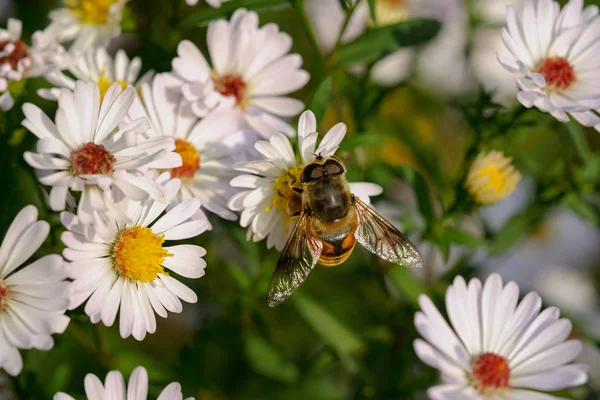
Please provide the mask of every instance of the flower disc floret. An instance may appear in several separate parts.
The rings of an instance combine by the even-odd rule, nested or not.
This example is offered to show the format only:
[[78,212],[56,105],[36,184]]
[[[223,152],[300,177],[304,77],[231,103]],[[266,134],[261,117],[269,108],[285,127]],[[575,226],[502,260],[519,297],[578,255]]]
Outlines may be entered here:
[[8,291],[3,281],[0,280],[0,311],[4,310],[6,308],[8,296]]
[[71,172],[72,176],[102,174],[107,174],[113,171],[113,165],[117,159],[112,154],[105,149],[103,145],[98,145],[92,142],[89,142],[79,149],[73,152],[71,162]]
[[235,75],[227,75],[220,77],[215,75],[213,78],[215,86],[215,90],[225,96],[234,96],[236,100],[236,105],[243,105],[244,97],[245,99],[246,84],[241,76]]
[[178,153],[182,159],[182,165],[179,167],[171,169],[171,177],[176,178],[192,178],[197,170],[200,168],[200,155],[193,144],[183,139],[175,139],[175,148],[174,152]]
[[164,235],[156,235],[151,229],[146,227],[134,226],[123,231],[115,242],[112,256],[115,269],[124,277],[145,283],[153,281],[160,274],[167,275],[162,265],[166,258],[172,256],[167,250],[162,247],[164,240]]
[[15,70],[17,69],[19,61],[28,57],[29,55],[28,49],[25,43],[20,40],[14,42],[6,41],[0,42],[0,52],[5,51],[7,46],[14,46],[14,49],[7,55],[0,57],[0,64],[10,64],[11,68]]
[[573,68],[568,61],[561,57],[546,58],[541,64],[538,71],[545,79],[548,87],[553,89],[564,90],[568,89],[576,79],[576,77]]
[[503,199],[514,191],[520,179],[520,174],[512,165],[512,159],[504,156],[501,152],[495,151],[486,154],[484,153],[479,154],[471,166],[466,181],[466,185],[469,192],[476,202],[483,205],[487,205],[495,203]]
[[81,19],[81,21],[87,24],[91,24],[98,25],[107,23],[110,13],[111,6],[120,0],[66,0],[65,2],[67,7],[70,11]]
[[278,208],[288,215],[289,214],[290,202],[295,200],[299,197],[299,193],[294,190],[294,187],[300,187],[300,176],[304,167],[303,165],[297,165],[282,173],[275,181],[274,188],[275,186],[275,194],[271,203],[265,211],[267,212],[274,207]]
[[121,87],[123,90],[127,88],[127,82],[126,82],[122,80],[114,80],[116,81],[111,80],[109,76],[106,72],[102,72],[99,77],[98,80],[98,85],[100,92],[100,98],[103,99],[106,93],[110,87],[113,83],[118,83]]
[[474,387],[481,395],[488,396],[496,395],[501,391],[509,386],[510,374],[510,369],[507,360],[503,357],[493,353],[484,353],[477,358],[473,364],[473,369],[472,378]]

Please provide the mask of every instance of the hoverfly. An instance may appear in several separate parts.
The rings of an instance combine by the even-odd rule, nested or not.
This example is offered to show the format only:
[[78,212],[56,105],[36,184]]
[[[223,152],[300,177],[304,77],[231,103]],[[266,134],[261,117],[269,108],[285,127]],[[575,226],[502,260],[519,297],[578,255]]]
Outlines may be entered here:
[[325,157],[317,154],[303,170],[298,187],[293,187],[294,197],[288,200],[288,215],[299,217],[279,259],[268,288],[268,305],[274,307],[284,301],[297,287],[301,285],[318,262],[325,266],[335,266],[344,262],[352,252],[357,242],[376,255],[389,262],[410,267],[421,267],[422,259],[416,247],[396,228],[351,192],[346,177],[346,166],[335,156]]

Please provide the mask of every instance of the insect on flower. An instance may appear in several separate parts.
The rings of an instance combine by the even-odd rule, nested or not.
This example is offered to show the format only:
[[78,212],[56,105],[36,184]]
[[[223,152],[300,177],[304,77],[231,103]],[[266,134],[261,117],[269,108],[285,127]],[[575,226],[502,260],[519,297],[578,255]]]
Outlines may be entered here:
[[279,259],[268,289],[268,303],[272,308],[284,301],[297,287],[301,285],[318,262],[325,266],[335,266],[344,262],[352,252],[357,242],[374,254],[389,262],[410,267],[422,267],[422,259],[416,247],[396,228],[351,192],[346,177],[346,168],[340,159],[334,156],[325,157],[317,153],[301,172],[299,181],[292,184],[292,197],[288,202],[289,212],[298,219]]

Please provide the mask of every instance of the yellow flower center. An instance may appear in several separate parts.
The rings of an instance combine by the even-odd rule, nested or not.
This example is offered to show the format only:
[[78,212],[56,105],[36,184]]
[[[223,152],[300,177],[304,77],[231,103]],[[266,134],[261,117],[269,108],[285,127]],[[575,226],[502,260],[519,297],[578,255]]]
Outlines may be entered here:
[[275,192],[272,200],[270,204],[264,211],[268,212],[275,207],[284,212],[286,231],[288,233],[291,217],[301,209],[301,194],[294,190],[293,188],[301,188],[300,176],[304,167],[303,165],[296,165],[285,172],[275,180]]
[[512,159],[505,157],[501,152],[493,151],[488,154],[479,154],[471,166],[467,177],[466,184],[468,191],[477,203],[484,205],[492,204],[504,198],[513,192],[517,185],[520,179],[520,174],[511,164]]
[[497,165],[491,165],[484,168],[477,173],[477,177],[488,180],[486,186],[492,186],[496,192],[501,191],[504,186],[506,181],[505,177],[500,170]]
[[[384,26],[393,24],[404,20],[408,18],[409,14],[406,0],[376,0],[375,14],[376,13],[377,26]],[[373,21],[369,21],[371,26],[374,25]]]
[[192,143],[181,139],[176,139],[175,142],[176,145],[175,152],[181,156],[183,164],[179,167],[170,170],[172,178],[191,178],[200,167],[200,155]]
[[97,25],[106,24],[108,21],[110,7],[114,4],[119,2],[121,0],[65,0],[66,7],[84,23]]
[[102,72],[97,82],[100,92],[101,99],[103,99],[106,93],[112,84],[116,82],[120,84],[120,85],[123,90],[127,88],[127,83],[124,81],[120,80],[114,81],[110,78],[106,72]]
[[167,250],[162,247],[164,240],[164,235],[156,235],[151,229],[146,227],[134,226],[123,231],[115,243],[112,255],[115,270],[123,277],[145,283],[153,281],[160,274],[167,275],[162,265],[166,257],[173,256]]

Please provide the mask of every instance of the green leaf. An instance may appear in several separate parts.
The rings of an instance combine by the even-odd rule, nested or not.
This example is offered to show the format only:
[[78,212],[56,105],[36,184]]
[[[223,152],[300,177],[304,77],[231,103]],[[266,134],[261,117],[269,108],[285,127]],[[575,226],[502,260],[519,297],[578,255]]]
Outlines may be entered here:
[[338,67],[346,67],[360,62],[367,63],[374,61],[380,58],[384,55],[402,47],[414,46],[422,44],[433,38],[438,32],[441,24],[437,21],[429,19],[413,19],[386,26],[369,29],[365,34],[350,42],[342,45],[332,57],[334,64]]
[[361,352],[365,346],[358,336],[319,304],[311,298],[304,295],[300,292],[296,292],[291,298],[297,310],[304,319],[320,336],[342,356],[347,356]]
[[292,6],[292,0],[233,0],[235,1],[225,2],[218,8],[203,8],[188,16],[181,24],[183,28],[189,28],[208,25],[207,24],[214,20],[222,18],[228,18],[236,9],[243,8],[259,12],[262,11],[275,11],[290,7]]
[[376,11],[376,1],[374,0],[368,0],[369,7],[371,20],[376,24],[377,24]]
[[297,382],[299,376],[299,372],[294,364],[286,360],[267,342],[260,336],[251,332],[247,332],[244,336],[244,348],[245,356],[253,370],[258,373],[275,380],[290,384]]
[[332,79],[329,75],[319,83],[319,85],[307,104],[307,110],[312,111],[315,115],[317,123],[322,122],[325,114],[326,109],[329,103],[332,86]]
[[386,271],[386,275],[392,283],[409,303],[411,303],[415,308],[419,308],[418,299],[421,294],[427,294],[427,291],[420,281],[406,268],[397,266],[395,266]]

